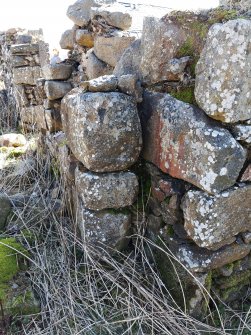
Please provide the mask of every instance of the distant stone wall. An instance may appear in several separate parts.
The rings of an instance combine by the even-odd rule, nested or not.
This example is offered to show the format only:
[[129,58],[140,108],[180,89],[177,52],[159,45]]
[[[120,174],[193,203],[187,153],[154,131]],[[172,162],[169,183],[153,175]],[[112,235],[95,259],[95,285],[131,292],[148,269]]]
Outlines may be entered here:
[[[163,279],[179,304],[185,307],[177,275],[179,273],[185,294],[188,311],[196,317],[205,311],[208,302],[200,288],[201,283],[210,292],[227,302],[235,300],[246,291],[251,279],[251,161],[251,99],[250,66],[251,22],[248,15],[238,19],[238,13],[221,8],[199,13],[172,12],[161,19],[145,17],[141,39],[137,38],[130,29],[131,20],[130,10],[113,5],[101,6],[101,2],[81,0],[69,7],[67,14],[74,23],[74,28],[63,33],[60,43],[61,47],[69,50],[69,60],[56,65],[42,64],[42,78],[37,87],[42,86],[44,96],[42,118],[37,121],[37,127],[43,130],[47,146],[55,158],[66,185],[66,189],[83,241],[99,246],[122,250],[129,244],[131,234],[138,232],[142,208],[147,219],[146,236],[173,254],[177,261],[172,260],[154,247],[153,253]],[[23,66],[18,71],[13,80],[19,85],[21,78],[33,78],[36,74],[34,67],[30,67],[27,74],[23,74]],[[10,50],[18,50],[19,46],[12,46]],[[184,268],[188,269],[193,276],[188,275]],[[30,81],[27,85],[32,86],[36,81]]]

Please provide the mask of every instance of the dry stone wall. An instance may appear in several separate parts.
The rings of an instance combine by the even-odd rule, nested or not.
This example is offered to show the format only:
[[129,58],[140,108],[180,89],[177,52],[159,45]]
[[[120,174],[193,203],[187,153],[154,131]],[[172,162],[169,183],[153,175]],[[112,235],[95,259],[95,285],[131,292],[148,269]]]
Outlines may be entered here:
[[[111,2],[79,0],[68,9],[67,14],[74,24],[74,28],[63,33],[60,43],[63,48],[69,49],[69,59],[57,65],[42,64],[42,73],[39,64],[12,66],[13,78],[11,82],[23,88],[23,97],[27,86],[34,91],[42,90],[43,104],[39,103],[30,106],[31,96],[21,110],[41,108],[36,126],[43,131],[47,147],[55,158],[66,186],[65,191],[69,197],[83,241],[110,250],[115,247],[122,251],[129,243],[131,234],[137,232],[135,225],[135,209],[144,198],[148,199],[144,214],[148,217],[146,236],[175,255],[176,272],[169,257],[157,248],[152,250],[164,282],[182,307],[184,303],[177,273],[181,276],[188,311],[197,317],[205,310],[208,300],[200,289],[201,285],[227,302],[234,300],[246,289],[251,279],[251,191],[250,178],[251,138],[250,67],[251,23],[248,11],[239,19],[239,12],[222,8],[199,13],[172,12],[160,19],[145,17],[141,38],[130,30],[131,18],[129,9],[119,7]],[[28,48],[33,61],[39,50],[30,43],[24,46],[11,45],[12,56],[19,65],[26,60]],[[30,121],[21,114],[21,118],[25,123]],[[188,276],[183,266],[193,275]]]

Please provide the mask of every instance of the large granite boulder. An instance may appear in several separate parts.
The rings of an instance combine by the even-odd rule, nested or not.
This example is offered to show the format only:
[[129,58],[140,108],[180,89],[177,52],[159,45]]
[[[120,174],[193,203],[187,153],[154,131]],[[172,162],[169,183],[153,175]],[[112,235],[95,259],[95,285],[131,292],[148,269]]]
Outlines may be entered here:
[[247,185],[245,186],[231,188],[215,196],[211,196],[201,191],[189,191],[185,196],[183,200],[183,208],[185,221],[184,223],[184,227],[190,237],[198,245],[205,248],[215,250],[225,245],[233,243],[236,239],[236,235],[242,232],[251,231],[251,185]]
[[13,71],[13,82],[18,85],[22,84],[31,85],[36,85],[36,83],[37,79],[41,77],[41,69],[39,66],[36,66],[32,67],[26,67],[14,68]]
[[246,152],[227,130],[221,128],[206,116],[200,109],[176,99],[167,94],[156,93],[145,91],[142,107],[142,119],[144,138],[144,147],[143,154],[144,158],[159,167],[163,172],[168,173],[173,177],[185,180],[212,194],[217,193],[233,185],[237,179],[245,161],[246,156]]
[[100,172],[117,171],[126,169],[137,161],[142,146],[141,127],[137,110],[136,104],[132,98],[124,94],[115,92],[103,93],[85,93],[73,90],[62,100],[62,120],[64,129],[70,148],[76,157],[90,170],[96,172]]
[[135,36],[131,35],[128,33],[117,31],[116,33],[114,32],[112,36],[108,36],[96,35],[94,39],[94,52],[97,57],[104,62],[114,67],[117,63],[125,50],[130,46],[135,39]]
[[109,248],[121,250],[125,248],[128,244],[130,240],[129,238],[131,231],[131,215],[118,212],[111,213],[109,210],[95,211],[91,211],[81,207],[81,204],[78,210],[78,215],[77,219],[82,239],[85,243],[89,243],[94,246],[101,246],[104,248]]
[[82,200],[85,207],[92,210],[99,210],[107,208],[120,208],[132,205],[136,199],[138,192],[138,182],[137,178],[135,174],[130,172],[121,172],[101,174],[86,172],[82,173],[77,168],[75,176],[75,182],[78,193]]
[[0,194],[0,231],[2,231],[4,230],[8,215],[10,214],[12,206],[11,207],[11,203],[7,196],[3,195],[5,194]]
[[207,40],[199,61],[196,67],[196,79],[195,96],[198,104],[209,116],[222,122],[233,123],[243,120],[251,119],[251,96],[250,92],[251,84],[250,77],[251,67],[250,63],[251,55],[250,47],[251,41],[251,20],[239,19],[236,20],[231,20],[223,24],[216,24],[212,26],[208,34]]

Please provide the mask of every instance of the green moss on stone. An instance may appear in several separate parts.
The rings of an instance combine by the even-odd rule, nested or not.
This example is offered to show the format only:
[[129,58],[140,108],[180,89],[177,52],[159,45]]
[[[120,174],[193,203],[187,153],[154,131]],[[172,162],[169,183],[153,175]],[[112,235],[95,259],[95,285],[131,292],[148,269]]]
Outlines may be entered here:
[[192,104],[196,104],[196,102],[194,94],[194,87],[185,87],[183,88],[182,88],[178,91],[174,91],[169,93],[175,98],[184,102]]

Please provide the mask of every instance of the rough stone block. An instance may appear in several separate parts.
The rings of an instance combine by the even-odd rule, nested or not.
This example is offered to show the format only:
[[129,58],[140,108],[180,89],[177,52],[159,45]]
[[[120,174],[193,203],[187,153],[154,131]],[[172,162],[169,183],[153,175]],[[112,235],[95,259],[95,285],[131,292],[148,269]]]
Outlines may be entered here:
[[113,75],[105,75],[89,81],[82,82],[81,85],[83,88],[90,92],[105,92],[114,91],[117,89],[118,83],[118,78]]
[[71,91],[62,101],[62,118],[63,126],[70,147],[75,156],[83,163],[85,167],[95,172],[104,172],[117,171],[126,169],[137,161],[142,145],[141,127],[137,110],[136,105],[132,98],[124,94],[115,92],[103,93],[85,93]]
[[11,203],[7,196],[3,195],[5,194],[0,194],[0,231],[3,231],[5,229],[5,225],[9,214],[10,214],[12,206],[11,207]]
[[76,32],[76,42],[81,46],[87,47],[88,48],[92,48],[94,45],[94,38],[91,32],[90,32],[86,29],[77,29]]
[[37,44],[15,44],[10,46],[10,50],[11,54],[24,55],[38,54],[39,50],[39,45]]
[[46,81],[44,87],[46,95],[49,100],[56,100],[65,96],[72,88],[72,87],[71,83],[67,82],[55,81]]
[[101,174],[94,173],[88,172],[82,173],[78,170],[76,170],[75,180],[77,191],[83,202],[84,207],[93,210],[98,210],[110,208],[120,208],[132,205],[137,198],[138,190],[138,182],[137,178],[135,174],[130,172],[124,172]]
[[108,75],[112,74],[113,70],[113,68],[109,65],[97,58],[93,51],[93,49],[91,49],[84,55],[83,64],[86,69],[86,73],[89,79],[93,79],[104,75]]
[[47,65],[42,68],[42,72],[45,80],[66,80],[70,77],[73,70],[72,66],[67,64],[65,64],[61,63],[63,64]]
[[13,71],[13,82],[17,85],[23,84],[30,85],[36,85],[36,81],[41,77],[41,68],[38,66],[34,66],[36,67],[28,67],[14,68]]
[[246,152],[227,130],[220,127],[211,120],[200,110],[193,106],[178,100],[167,94],[159,93],[153,93],[145,91],[142,107],[142,114],[144,141],[144,146],[143,155],[145,159],[153,163],[164,172],[168,173],[173,177],[185,180],[206,191],[213,194],[223,191],[235,183],[244,164],[246,157]]
[[66,30],[62,35],[59,43],[61,48],[63,49],[72,50],[74,48],[75,36],[75,31],[70,29],[71,30]]

